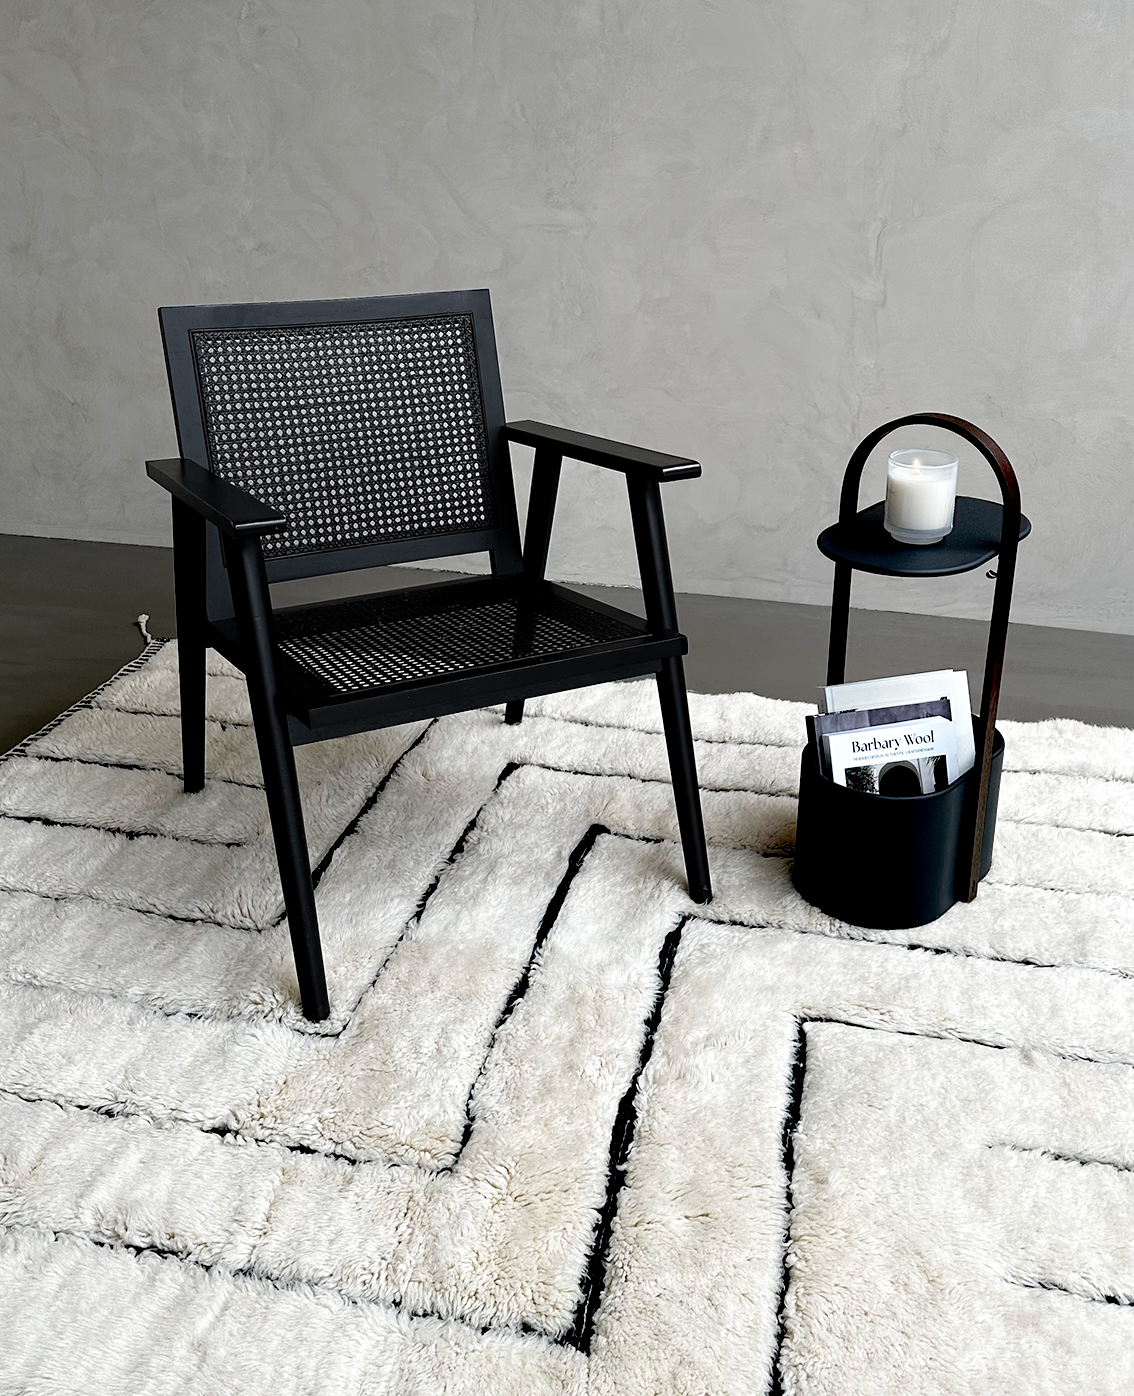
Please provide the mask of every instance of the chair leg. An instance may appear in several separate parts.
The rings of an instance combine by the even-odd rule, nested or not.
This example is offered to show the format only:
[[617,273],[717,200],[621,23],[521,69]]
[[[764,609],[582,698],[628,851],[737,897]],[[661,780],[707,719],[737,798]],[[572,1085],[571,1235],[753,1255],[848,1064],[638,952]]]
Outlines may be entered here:
[[264,721],[254,708],[256,734],[291,941],[304,1014],[310,1021],[321,1021],[329,1015],[329,1003],[303,818],[293,748],[281,721]]
[[175,498],[172,502],[176,621],[177,625],[184,791],[193,793],[203,789],[205,777],[205,705],[206,689],[204,624],[205,592],[205,521]]
[[206,674],[205,647],[179,640],[178,651],[184,791],[192,794],[203,789],[205,781],[206,715]]
[[[524,586],[536,589],[544,577],[562,464],[562,451],[541,445],[536,451],[532,477],[523,554]],[[527,653],[534,642],[536,627],[536,613],[530,598],[522,592],[517,605],[513,644],[516,655]],[[509,725],[519,724],[523,717],[525,700],[519,699],[506,703],[504,722]]]
[[224,541],[252,713],[304,1015],[314,1022],[327,1018],[330,1012],[306,836],[292,743],[287,718],[277,692],[272,648],[271,607],[263,558],[258,539]]
[[686,866],[689,895],[696,904],[707,904],[713,899],[685,682],[681,658],[674,657],[664,661],[657,679],[662,716],[668,751],[677,814]]

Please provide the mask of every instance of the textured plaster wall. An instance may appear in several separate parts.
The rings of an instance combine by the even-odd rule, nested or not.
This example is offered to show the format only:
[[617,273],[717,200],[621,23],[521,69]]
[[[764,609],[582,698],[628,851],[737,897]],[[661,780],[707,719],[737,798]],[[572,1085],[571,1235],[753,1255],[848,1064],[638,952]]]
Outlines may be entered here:
[[[1068,4],[1066,0],[652,0],[415,0],[150,0],[5,0],[0,104],[3,333],[0,337],[0,530],[140,542],[167,540],[166,499],[141,476],[142,459],[175,450],[154,310],[161,303],[337,296],[488,284],[494,295],[508,410],[699,457],[706,476],[667,493],[677,579],[683,589],[804,601],[826,600],[830,575],[812,540],[835,510],[838,477],[854,440],[886,417],[917,409],[947,410],[984,424],[1015,459],[1036,533],[1021,553],[1017,619],[1134,632],[1134,591],[1127,539],[1134,502],[1131,442],[1134,10],[1123,0]],[[558,575],[633,581],[618,481],[581,466],[570,475],[552,561]],[[981,576],[925,589],[866,582],[856,595],[866,605],[984,615],[991,585]],[[962,455],[963,489],[983,493],[979,464]]]

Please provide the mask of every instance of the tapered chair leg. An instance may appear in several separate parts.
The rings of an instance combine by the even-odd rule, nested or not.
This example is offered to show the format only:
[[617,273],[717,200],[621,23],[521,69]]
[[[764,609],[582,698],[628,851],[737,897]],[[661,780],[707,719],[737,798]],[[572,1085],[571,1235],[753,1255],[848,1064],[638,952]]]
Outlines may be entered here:
[[675,803],[686,866],[689,895],[696,904],[708,904],[712,899],[712,890],[682,660],[675,657],[665,660],[657,678],[662,717],[670,764]]
[[304,824],[293,749],[282,722],[264,719],[255,702],[253,708],[258,746],[281,883],[304,1014],[311,1021],[322,1021],[330,1012]]
[[[523,556],[524,577],[527,584],[536,587],[544,578],[562,464],[562,451],[541,445],[537,449],[533,468]],[[521,601],[517,608],[513,650],[519,655],[529,652],[535,638],[537,621],[535,609]],[[523,719],[525,700],[519,699],[506,703],[504,720],[507,725],[518,725]]]
[[204,645],[194,645],[179,638],[178,653],[184,790],[187,794],[202,791],[205,781],[206,701],[206,666]]
[[225,538],[225,550],[244,659],[248,690],[304,1015],[314,1022],[327,1018],[330,1011],[307,844],[294,756],[287,720],[277,691],[272,650],[271,607],[262,552],[258,540],[230,542]]
[[187,794],[200,791],[204,786],[206,725],[205,709],[206,685],[204,624],[205,590],[205,525],[203,519],[175,498],[172,503],[176,618],[177,630],[184,788]]

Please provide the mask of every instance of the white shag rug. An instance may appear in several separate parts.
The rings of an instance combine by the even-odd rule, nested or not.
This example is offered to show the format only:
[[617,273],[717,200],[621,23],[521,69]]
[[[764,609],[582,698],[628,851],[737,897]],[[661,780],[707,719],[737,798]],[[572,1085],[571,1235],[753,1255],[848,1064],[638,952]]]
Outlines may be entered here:
[[536,700],[519,728],[481,711],[301,749],[299,755],[334,1016],[321,1026],[301,1019],[243,684],[221,660],[210,665],[209,785],[195,797],[180,793],[175,645],[151,644],[138,662],[0,764],[0,1392],[356,1396],[890,1396],[1130,1396],[1134,1372],[1134,733],[1060,722],[1003,725],[1008,748],[994,867],[977,900],[914,932],[861,932],[806,906],[789,880],[803,706],[745,695],[691,699],[717,900],[705,911],[687,901],[655,694],[649,681]]

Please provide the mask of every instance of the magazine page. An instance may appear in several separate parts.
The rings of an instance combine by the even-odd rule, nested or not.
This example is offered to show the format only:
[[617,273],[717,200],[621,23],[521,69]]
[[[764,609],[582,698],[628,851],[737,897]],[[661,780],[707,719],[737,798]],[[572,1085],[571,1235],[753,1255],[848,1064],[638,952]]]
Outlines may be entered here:
[[945,695],[949,698],[956,731],[958,765],[960,773],[968,771],[975,764],[975,743],[971,720],[962,720],[962,715],[971,715],[971,702],[967,671],[944,670],[917,674],[893,676],[828,686],[820,689],[819,705],[823,714],[854,710],[876,709],[888,706],[926,701]]
[[822,773],[830,777],[831,769],[828,757],[829,748],[826,738],[831,732],[843,732],[893,724],[930,717],[951,718],[951,705],[947,698],[939,698],[929,702],[903,704],[891,707],[856,710],[816,715],[807,719],[809,737],[816,748]]
[[892,796],[927,794],[943,789],[959,776],[955,725],[947,718],[937,716],[825,734],[826,756],[831,778],[835,783],[864,792]]

